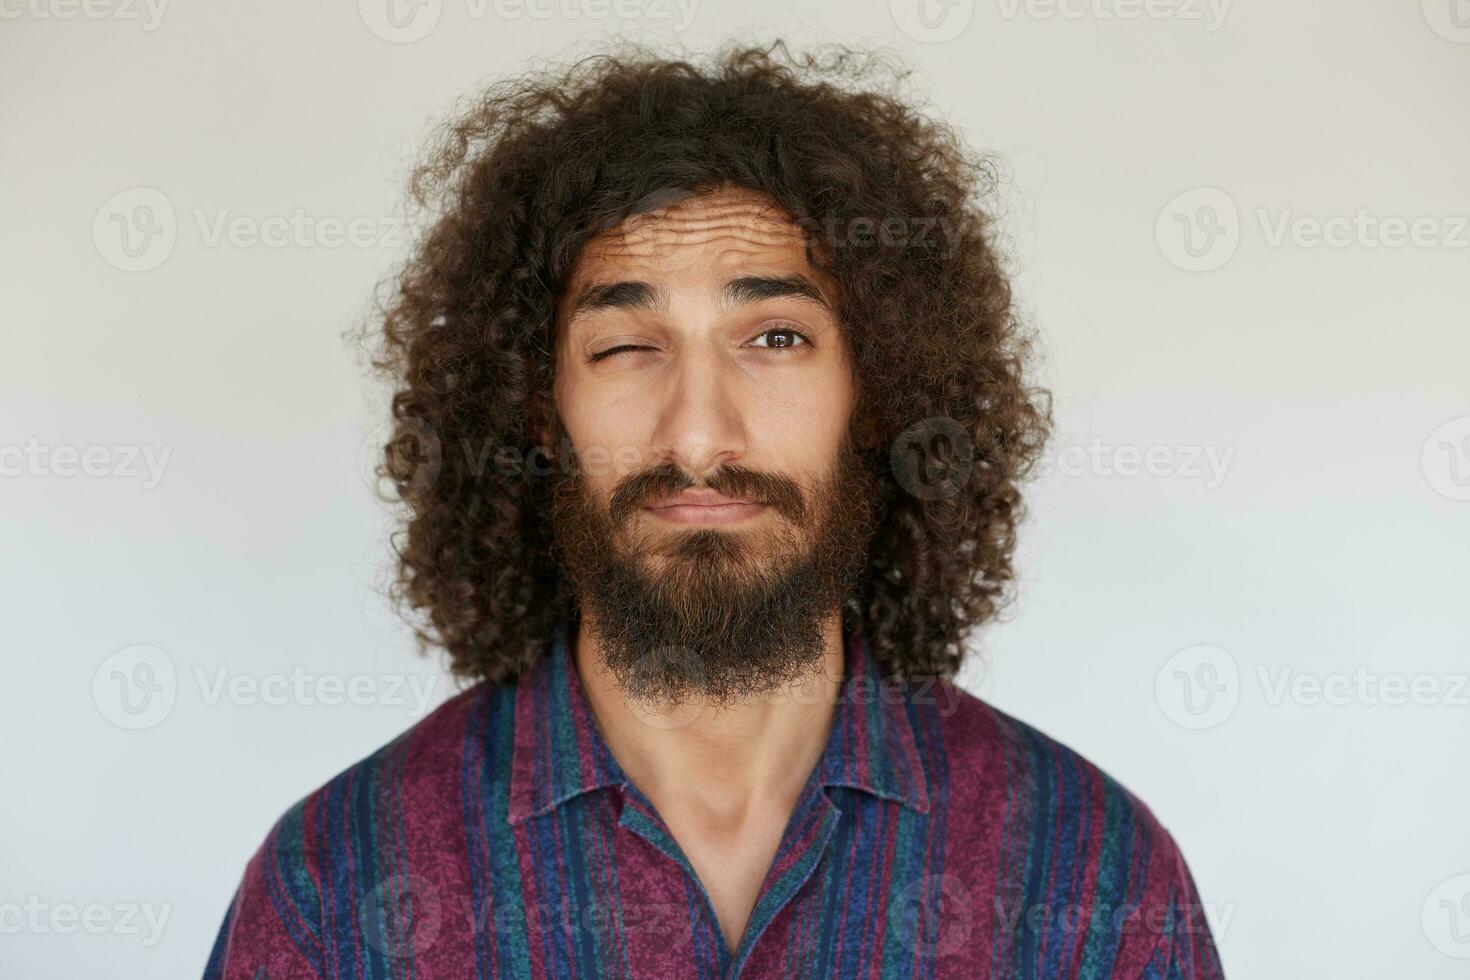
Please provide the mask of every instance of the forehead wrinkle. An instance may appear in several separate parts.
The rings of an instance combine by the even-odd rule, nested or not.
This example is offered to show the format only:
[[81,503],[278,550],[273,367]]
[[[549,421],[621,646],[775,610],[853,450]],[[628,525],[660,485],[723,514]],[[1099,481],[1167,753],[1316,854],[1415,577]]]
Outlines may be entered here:
[[713,243],[723,238],[759,245],[781,246],[800,242],[803,237],[800,229],[766,204],[739,201],[715,204],[701,201],[697,203],[688,202],[667,210],[651,212],[631,218],[606,240],[605,249],[613,255],[653,245]]
[[[635,215],[593,239],[584,255],[593,267],[589,272],[597,277],[601,263],[625,261],[650,262],[649,271],[654,271],[672,247],[693,247],[713,253],[707,257],[717,265],[740,264],[776,250],[796,260],[798,269],[807,267],[803,231],[768,201],[737,197],[726,194],[686,201],[667,209]],[[768,274],[756,274],[725,280],[719,286],[721,306],[783,297],[815,303],[827,312],[833,312],[825,292],[800,271],[772,271]],[[564,322],[568,326],[596,309],[637,309],[666,312],[670,297],[659,287],[646,282],[624,284],[596,280],[579,290]],[[616,296],[623,287],[629,289],[625,298]],[[604,303],[604,290],[616,301]],[[778,260],[775,267],[787,266],[787,262]]]

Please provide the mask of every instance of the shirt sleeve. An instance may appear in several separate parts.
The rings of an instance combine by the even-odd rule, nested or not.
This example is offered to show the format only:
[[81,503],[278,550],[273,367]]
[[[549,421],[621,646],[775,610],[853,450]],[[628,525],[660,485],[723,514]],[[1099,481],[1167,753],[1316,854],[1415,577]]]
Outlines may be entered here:
[[1159,941],[1142,974],[1142,980],[1223,980],[1224,974],[1210,926],[1210,917],[1200,899],[1194,880],[1182,853],[1166,831],[1165,836],[1171,845],[1172,871],[1169,884],[1167,905],[1162,914]]
[[204,972],[204,980],[323,980],[327,977],[321,927],[320,876],[313,871],[305,828],[306,801],[302,801],[280,818],[249,862],[223,921]]

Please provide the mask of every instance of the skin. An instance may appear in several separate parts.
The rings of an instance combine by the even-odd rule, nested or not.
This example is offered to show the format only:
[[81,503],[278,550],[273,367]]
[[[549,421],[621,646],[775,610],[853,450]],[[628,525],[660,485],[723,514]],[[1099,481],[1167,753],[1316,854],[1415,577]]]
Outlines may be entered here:
[[[855,389],[851,357],[836,317],[836,288],[807,262],[801,231],[755,192],[726,188],[641,217],[588,243],[559,305],[554,399],[573,446],[586,462],[588,484],[604,508],[620,479],[670,459],[698,480],[728,461],[790,478],[809,496],[813,485],[830,472],[853,408]],[[625,698],[600,656],[584,603],[575,653],[576,667],[598,725],[620,767],[654,805],[693,867],[710,898],[729,949],[735,951],[796,801],[825,744],[843,671],[841,620],[836,606],[824,623],[823,671],[775,695],[719,709],[696,701],[674,706],[652,706]],[[673,559],[659,553],[658,542],[703,526],[741,537],[749,561],[769,561],[800,532],[769,506],[725,505],[642,508],[619,532],[652,574]],[[726,284],[740,277],[803,278],[818,295],[730,296]],[[645,283],[651,290],[603,288],[616,283]],[[590,447],[607,451],[596,466]]]

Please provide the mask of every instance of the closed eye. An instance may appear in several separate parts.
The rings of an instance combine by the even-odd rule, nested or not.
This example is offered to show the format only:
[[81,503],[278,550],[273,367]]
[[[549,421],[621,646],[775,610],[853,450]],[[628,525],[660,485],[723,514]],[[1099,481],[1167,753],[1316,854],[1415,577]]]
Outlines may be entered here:
[[652,349],[642,345],[624,344],[615,346],[606,350],[598,352],[588,358],[588,363],[593,364],[623,351]]

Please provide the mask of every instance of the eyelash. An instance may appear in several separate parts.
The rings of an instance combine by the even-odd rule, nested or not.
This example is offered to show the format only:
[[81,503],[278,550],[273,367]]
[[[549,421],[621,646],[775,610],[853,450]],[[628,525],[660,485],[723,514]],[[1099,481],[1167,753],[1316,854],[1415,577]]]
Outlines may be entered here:
[[[651,349],[642,345],[624,344],[594,354],[588,359],[588,363],[596,363],[611,356],[626,351]],[[756,335],[757,339],[775,333],[790,334],[800,339],[803,344],[810,345],[812,340],[804,333],[790,326],[782,326],[769,328]],[[769,347],[763,348],[771,350],[791,350],[800,345],[793,344],[785,347]]]

